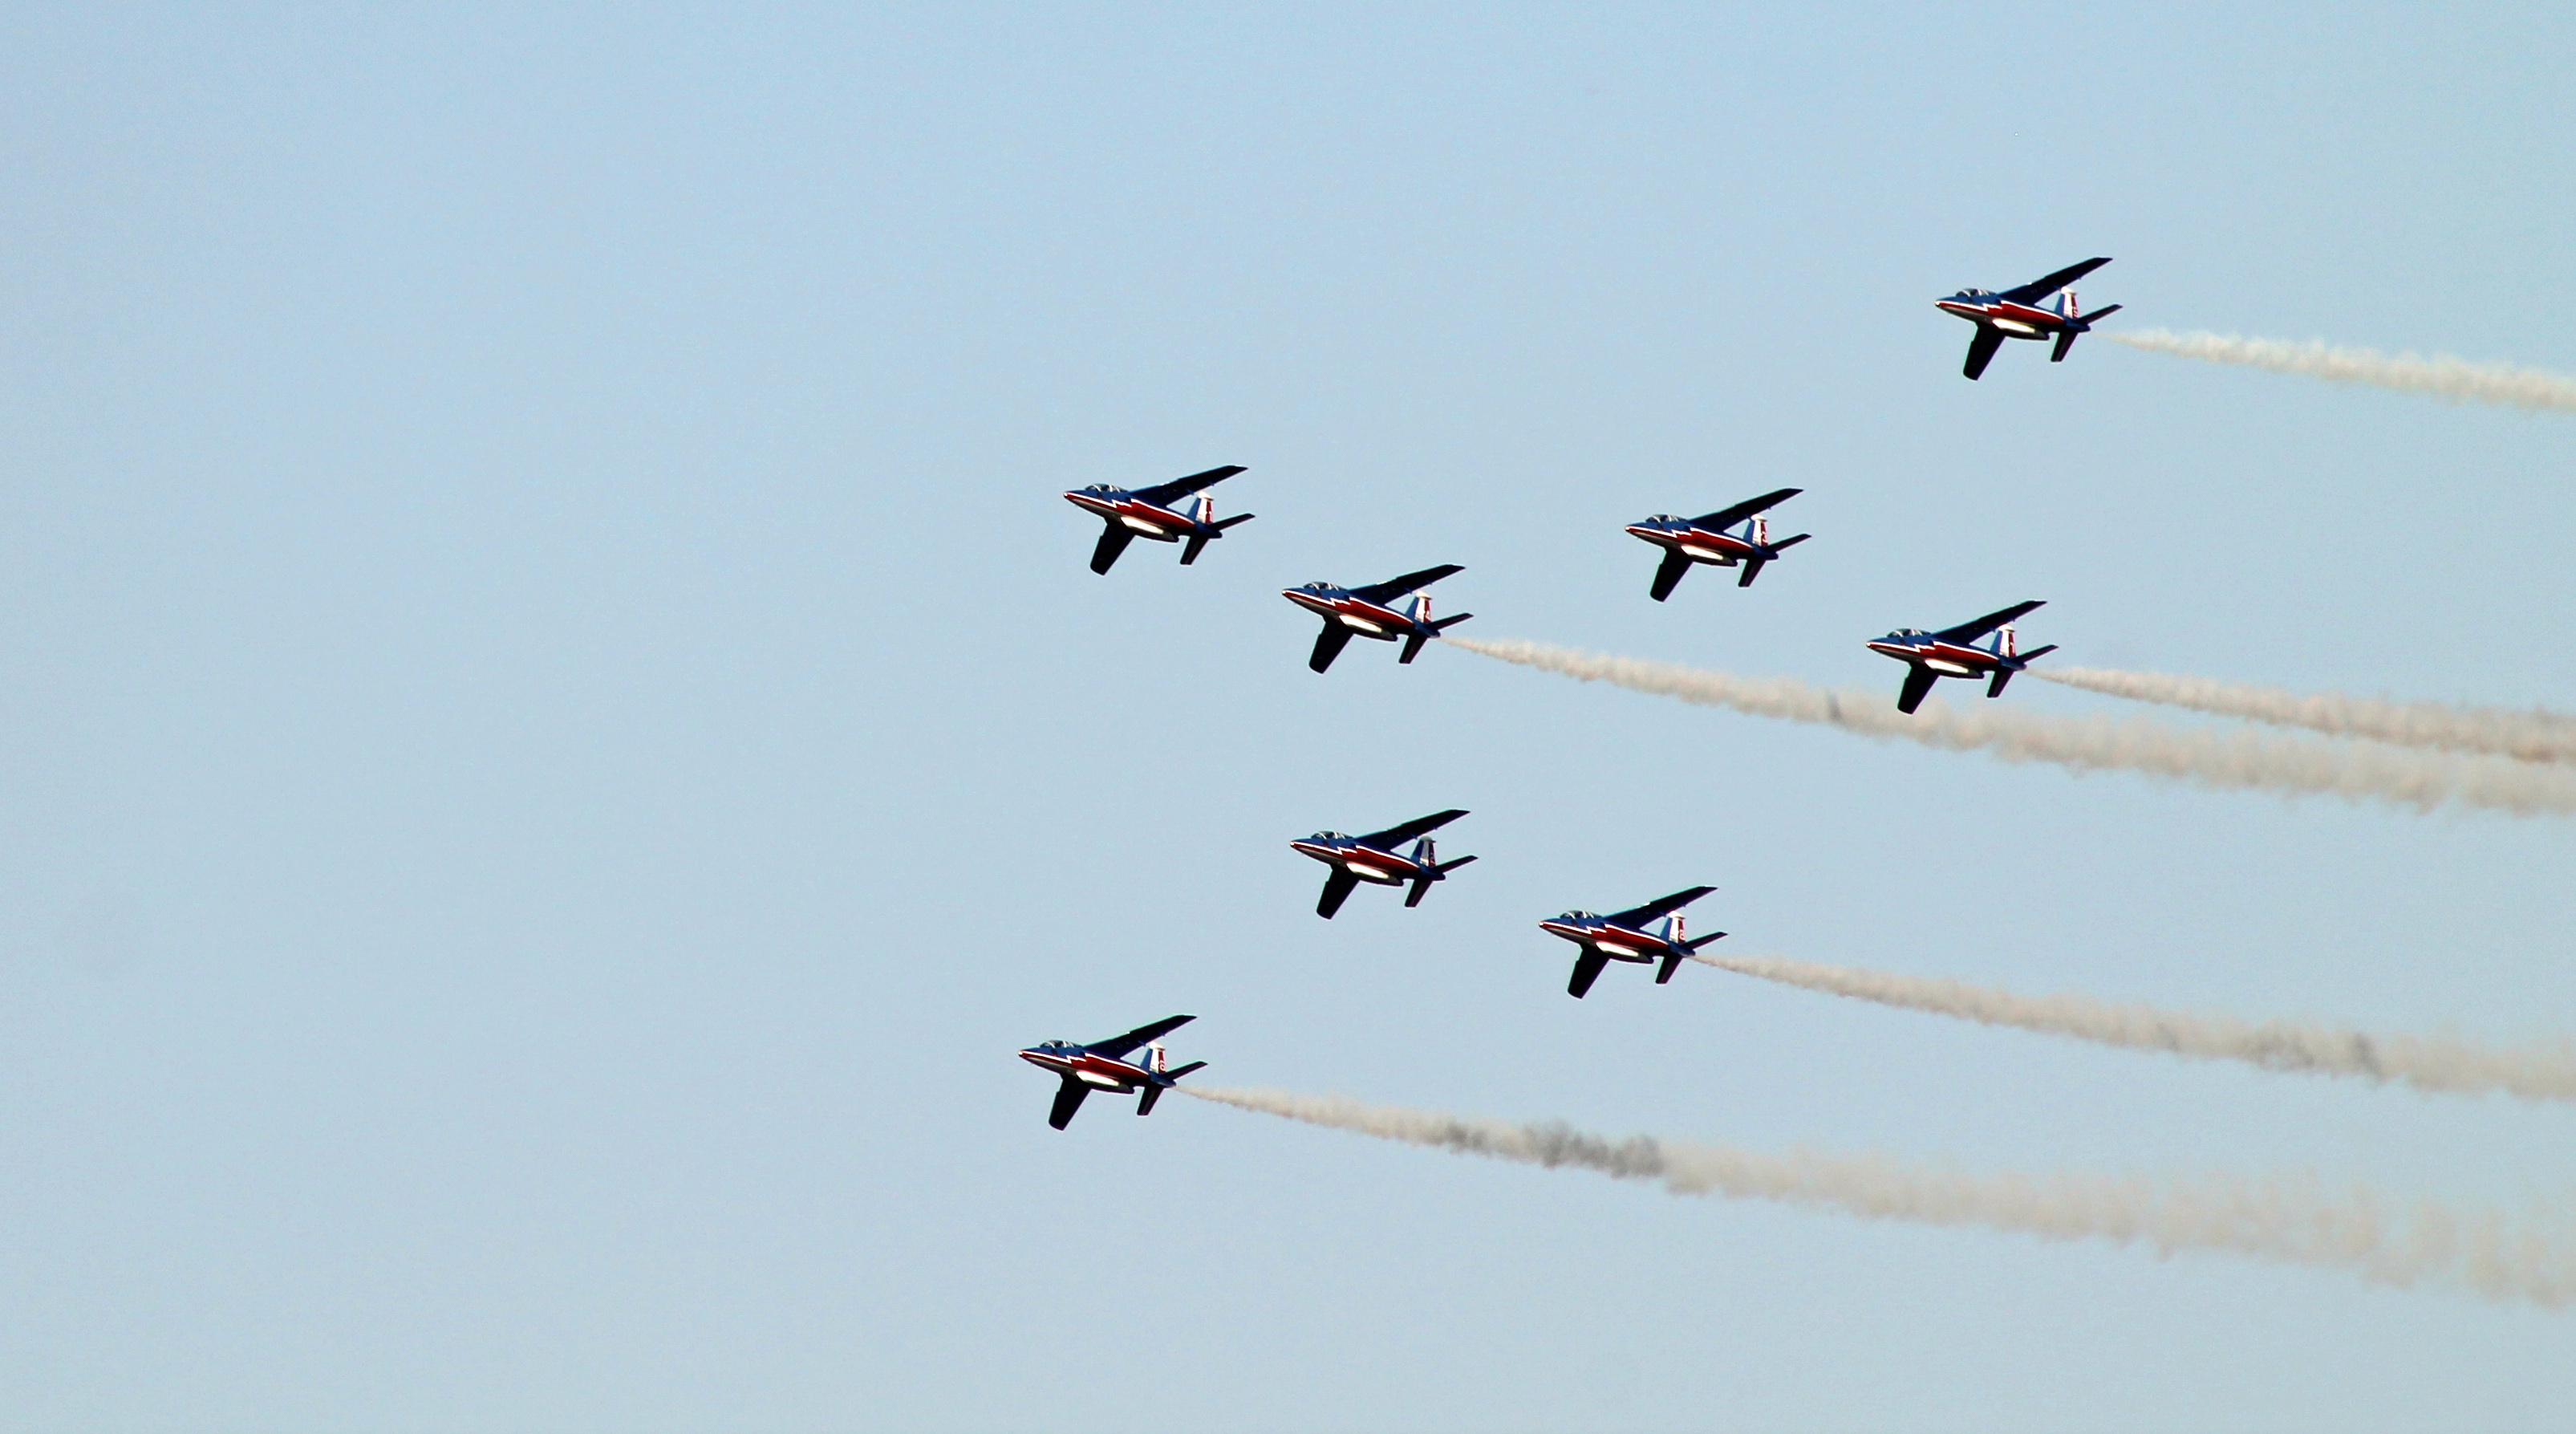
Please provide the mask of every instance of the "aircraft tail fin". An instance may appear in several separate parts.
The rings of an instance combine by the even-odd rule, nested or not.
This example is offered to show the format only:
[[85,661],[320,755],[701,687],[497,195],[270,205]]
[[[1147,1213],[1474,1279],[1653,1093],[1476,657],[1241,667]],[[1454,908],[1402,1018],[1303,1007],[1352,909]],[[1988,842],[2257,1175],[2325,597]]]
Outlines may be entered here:
[[1427,836],[1417,841],[1410,855],[1422,872],[1412,880],[1405,902],[1408,908],[1417,906],[1427,892],[1432,882],[1439,879],[1435,839]]
[[1150,1073],[1161,1074],[1166,1070],[1168,1064],[1166,1048],[1159,1042],[1148,1044],[1146,1068]]
[[2006,624],[1998,629],[1996,639],[1996,651],[2001,657],[2010,658],[2015,656],[2017,643],[2016,631],[2012,625]]
[[1202,492],[1198,496],[1195,504],[1194,521],[1203,526],[1213,524],[1215,503],[1212,494]]

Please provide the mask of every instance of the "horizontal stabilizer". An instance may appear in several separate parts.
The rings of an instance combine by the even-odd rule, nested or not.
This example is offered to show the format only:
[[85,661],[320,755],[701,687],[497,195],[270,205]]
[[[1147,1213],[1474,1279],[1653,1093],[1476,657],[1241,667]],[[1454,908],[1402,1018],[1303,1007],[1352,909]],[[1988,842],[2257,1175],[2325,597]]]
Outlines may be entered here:
[[2015,669],[2011,667],[2000,667],[1991,674],[1987,695],[1990,699],[1999,697],[2005,689]]
[[1473,613],[1460,613],[1431,622],[1427,626],[1434,634],[1472,618]]
[[1256,515],[1247,513],[1217,521],[1212,526],[1219,531],[1226,530],[1243,522],[1252,520]]
[[2020,662],[2025,665],[2039,657],[2057,649],[2059,645],[2052,643],[2018,654]]
[[1399,664],[1411,664],[1429,639],[1430,634],[1426,632],[1416,632],[1407,637],[1399,657]]
[[2088,328],[2094,323],[2121,309],[2125,305],[2113,304],[2092,313],[2083,316],[2084,325]]
[[2070,324],[2058,332],[2051,354],[2051,362],[2062,362],[2070,351],[2073,344],[2082,330]]
[[1210,539],[1210,535],[1201,534],[1192,536],[1188,541],[1180,559],[1182,565],[1192,565],[1203,551]]
[[1802,533],[1787,538],[1781,539],[1771,544],[1775,555],[1779,552],[1809,539],[1813,535]]
[[1749,587],[1768,560],[1764,557],[1754,556],[1746,559],[1738,583],[1739,588]]
[[1197,1070],[1205,1067],[1209,1063],[1203,1060],[1188,1063],[1164,1073],[1167,1080],[1175,1081]]
[[1681,947],[1685,952],[1694,954],[1701,949],[1725,937],[1727,932],[1715,932],[1683,942]]
[[1404,904],[1408,909],[1417,906],[1427,892],[1431,885],[1438,877],[1435,869],[1434,873],[1418,876],[1412,881]]
[[1667,952],[1662,959],[1655,981],[1657,985],[1667,984],[1673,976],[1685,958],[1685,952],[1677,949]]
[[1477,860],[1476,856],[1471,854],[1440,863],[1436,866],[1435,870],[1444,875],[1451,871]]
[[1141,1117],[1149,1114],[1161,1095],[1164,1087],[1158,1085],[1148,1084],[1143,1087],[1135,1114]]

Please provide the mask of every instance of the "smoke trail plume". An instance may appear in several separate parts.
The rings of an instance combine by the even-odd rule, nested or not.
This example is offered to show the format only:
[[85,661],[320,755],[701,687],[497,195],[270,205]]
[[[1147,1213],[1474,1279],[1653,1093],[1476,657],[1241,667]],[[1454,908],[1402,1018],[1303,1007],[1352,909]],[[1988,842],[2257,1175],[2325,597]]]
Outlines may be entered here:
[[2032,677],[2093,692],[2239,718],[2401,745],[2507,756],[2529,761],[2576,761],[2576,718],[2540,709],[2523,710],[2426,702],[2398,703],[2330,693],[2302,696],[2279,688],[2231,683],[2200,677],[2077,667],[2029,668]]
[[1694,960],[1739,974],[1874,1003],[2133,1049],[2168,1052],[2190,1058],[2237,1060],[2275,1071],[2314,1073],[2402,1083],[2427,1092],[2483,1094],[2500,1090],[2526,1099],[2576,1101],[2576,1045],[2565,1041],[2500,1051],[2461,1040],[2401,1034],[2374,1034],[2300,1022],[2252,1023],[2065,994],[2037,997],[1950,980],[1812,963],[1774,956],[1696,954]]
[[1671,1194],[1771,1200],[1868,1218],[2000,1230],[2058,1240],[2100,1239],[2118,1245],[2144,1244],[2160,1253],[2211,1251],[2356,1272],[2376,1282],[2399,1286],[2458,1284],[2495,1301],[2519,1300],[2560,1308],[2576,1298],[2576,1267],[2559,1220],[2512,1222],[2494,1211],[2457,1211],[2428,1200],[2400,1206],[2360,1186],[2331,1197],[2306,1178],[2170,1180],[2076,1174],[1969,1173],[1872,1154],[1841,1155],[1798,1149],[1779,1155],[1634,1136],[1617,1142],[1558,1123],[1515,1125],[1485,1119],[1272,1091],[1182,1086],[1196,1098],[1379,1138],[1548,1167],[1575,1166],[1619,1178],[1660,1181]]
[[1760,716],[1833,726],[1878,739],[1900,738],[1951,751],[1983,751],[2008,762],[2050,762],[2078,772],[2131,771],[2192,782],[2210,788],[2376,799],[2428,812],[2450,803],[2523,815],[2576,813],[2576,770],[2489,757],[2452,756],[2369,743],[2333,743],[2253,732],[2180,729],[2144,719],[2062,718],[1991,706],[1963,713],[1931,700],[1912,716],[1896,712],[1889,694],[1826,690],[1788,678],[1753,678],[1673,664],[1597,654],[1521,640],[1452,637],[1446,642],[1483,655],[1572,677]]
[[2448,401],[2498,404],[2538,411],[2576,412],[2576,377],[2501,363],[2478,363],[2445,354],[2427,358],[2409,352],[2391,356],[2375,350],[2197,332],[2186,334],[2151,329],[2102,334],[2107,340],[2143,350],[2434,396]]

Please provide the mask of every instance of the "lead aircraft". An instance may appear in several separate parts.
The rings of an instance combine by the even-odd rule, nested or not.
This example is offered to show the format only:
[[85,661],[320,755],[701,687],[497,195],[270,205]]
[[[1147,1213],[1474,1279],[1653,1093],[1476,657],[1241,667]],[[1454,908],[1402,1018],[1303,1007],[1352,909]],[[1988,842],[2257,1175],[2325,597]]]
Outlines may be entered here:
[[[1358,837],[1327,830],[1291,843],[1293,849],[1331,868],[1317,907],[1317,914],[1330,920],[1360,881],[1389,885],[1411,885],[1405,906],[1417,906],[1432,883],[1445,879],[1449,872],[1478,859],[1472,855],[1439,862],[1434,841],[1426,834],[1468,813],[1462,809],[1450,809]],[[1410,855],[1396,852],[1398,844],[1419,837]]]
[[1968,379],[1978,380],[2005,338],[2038,341],[2054,337],[2051,362],[2064,360],[2077,336],[2124,306],[2115,304],[2086,316],[2069,284],[2112,261],[2101,256],[2073,265],[2021,286],[1996,293],[1971,287],[1935,303],[1937,308],[1977,324],[1962,371]]
[[[2052,643],[2026,652],[2018,652],[2012,621],[2045,604],[2033,599],[1957,626],[1933,632],[1908,627],[1867,643],[1868,649],[1910,664],[1897,703],[1898,710],[1911,715],[1940,677],[1989,678],[1988,698],[1999,697],[2013,674],[2058,646]],[[1977,639],[1993,632],[1993,642],[1977,647]]]
[[[1659,602],[1666,600],[1693,563],[1726,566],[1743,565],[1737,586],[1749,587],[1764,565],[1789,547],[1808,539],[1805,533],[1772,542],[1768,536],[1765,511],[1804,490],[1788,487],[1691,519],[1662,513],[1625,527],[1629,534],[1665,549],[1650,589],[1650,597]],[[1726,531],[1739,522],[1744,526],[1740,532]]]
[[[1092,572],[1106,574],[1132,539],[1141,536],[1157,542],[1187,542],[1180,559],[1183,565],[1193,564],[1209,541],[1223,536],[1225,530],[1253,517],[1251,513],[1215,520],[1213,497],[1201,491],[1246,470],[1241,465],[1228,465],[1149,487],[1127,490],[1101,483],[1064,493],[1066,500],[1105,521],[1090,564]],[[1175,500],[1194,494],[1199,496],[1188,512],[1170,506]]]
[[[1059,1076],[1061,1082],[1047,1121],[1054,1129],[1064,1130],[1092,1089],[1122,1094],[1141,1090],[1136,1115],[1149,1115],[1160,1095],[1182,1077],[1208,1064],[1204,1060],[1169,1069],[1159,1038],[1195,1018],[1190,1015],[1176,1015],[1088,1045],[1058,1040],[1019,1050],[1019,1058]],[[1126,1059],[1140,1045],[1147,1047],[1142,1065]]]
[[[1685,940],[1683,916],[1677,910],[1717,889],[1703,884],[1608,916],[1576,909],[1539,923],[1542,930],[1576,944],[1580,952],[1568,986],[1569,995],[1582,999],[1610,960],[1660,965],[1655,984],[1668,984],[1683,959],[1726,935],[1722,932]],[[1663,917],[1660,933],[1647,928]]]
[[[1448,564],[1407,574],[1381,583],[1348,589],[1320,580],[1282,591],[1282,596],[1323,618],[1324,624],[1310,655],[1309,668],[1319,673],[1325,672],[1353,636],[1405,643],[1398,662],[1409,665],[1429,639],[1472,616],[1465,612],[1435,621],[1430,619],[1431,603],[1429,594],[1415,591],[1463,570],[1461,565]],[[1401,607],[1389,606],[1389,600],[1412,595]]]

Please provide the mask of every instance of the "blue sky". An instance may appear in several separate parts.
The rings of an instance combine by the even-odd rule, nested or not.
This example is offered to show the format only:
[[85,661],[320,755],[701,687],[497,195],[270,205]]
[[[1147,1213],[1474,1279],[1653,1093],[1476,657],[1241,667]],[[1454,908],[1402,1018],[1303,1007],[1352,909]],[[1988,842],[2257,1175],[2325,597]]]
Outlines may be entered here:
[[[1773,1148],[1804,1144],[2016,1169],[2298,1171],[2478,1204],[2565,1200],[2569,1113],[2197,1067],[1854,1005],[1693,969],[1664,989],[1617,970],[1578,1004],[1538,917],[1714,882],[1693,923],[1750,950],[2222,1011],[2533,1039],[2576,1029],[2566,824],[2280,801],[1892,748],[1569,683],[1444,650],[1406,668],[1364,645],[1319,680],[1282,585],[1465,563],[1438,597],[1474,631],[1894,690],[1865,637],[2047,597],[2024,633],[2077,661],[2393,695],[2576,707],[2570,424],[2085,345],[2063,366],[2017,345],[1971,386],[1936,296],[2113,254],[2083,293],[2127,322],[2443,351],[2572,371],[2570,21],[2555,9],[1255,8],[327,11],[33,6],[0,45],[0,464],[0,1386],[25,1429],[996,1429],[1069,1422],[1254,1430],[2541,1428],[2576,1396],[2569,1317],[2293,1269],[1859,1222],[1456,1159],[1177,1101],[1141,1122],[1104,1101],[1059,1136],[1015,1047],[1195,1011],[1174,1049],[1215,1079]],[[1624,522],[1782,487],[1810,542],[1744,592],[1703,575],[1660,606]],[[1104,581],[1064,487],[1163,479],[1223,462],[1247,524],[1188,570],[1141,544]],[[1364,891],[1328,926],[1288,838],[1459,806],[1442,851],[1482,857],[1417,910]],[[2042,711],[2117,709],[2029,683],[2006,699]]]

